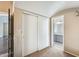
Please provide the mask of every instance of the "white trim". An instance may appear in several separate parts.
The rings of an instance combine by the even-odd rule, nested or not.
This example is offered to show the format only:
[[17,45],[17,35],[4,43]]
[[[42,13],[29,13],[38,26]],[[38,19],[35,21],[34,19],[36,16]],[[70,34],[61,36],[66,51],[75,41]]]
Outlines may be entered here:
[[23,26],[24,22],[24,13],[22,13],[22,29],[21,33],[22,37],[21,40],[22,38],[22,44],[21,42],[22,46],[21,49],[22,47],[22,58],[24,55],[24,43],[23,45],[24,41],[24,33],[23,35],[24,31],[23,28],[24,30],[24,24]]
[[79,56],[70,52],[64,50],[64,52],[72,55],[76,57],[79,57]]

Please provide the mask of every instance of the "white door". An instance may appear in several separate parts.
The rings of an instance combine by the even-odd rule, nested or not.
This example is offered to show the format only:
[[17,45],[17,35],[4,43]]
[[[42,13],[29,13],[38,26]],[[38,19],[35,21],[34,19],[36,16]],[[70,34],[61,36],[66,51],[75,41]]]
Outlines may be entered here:
[[37,17],[32,15],[24,14],[23,15],[23,26],[22,24],[23,28],[23,55],[25,56],[34,52],[37,51]]
[[49,19],[45,17],[39,16],[38,19],[38,49],[40,50],[45,48],[49,46]]

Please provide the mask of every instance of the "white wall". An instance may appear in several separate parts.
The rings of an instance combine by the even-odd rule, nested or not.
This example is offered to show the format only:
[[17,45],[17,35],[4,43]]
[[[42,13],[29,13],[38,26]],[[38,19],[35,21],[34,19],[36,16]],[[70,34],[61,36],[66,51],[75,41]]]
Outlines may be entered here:
[[14,15],[14,55],[15,57],[19,57],[22,56],[22,11],[19,10],[15,8]]
[[62,25],[65,23],[60,23],[62,24],[54,24],[54,34],[63,35],[64,33],[63,29],[64,30],[63,28],[65,27]]
[[78,37],[79,33],[79,17],[77,17],[74,11],[69,12],[67,15],[66,13],[65,20],[65,37],[64,35],[65,39],[65,50],[70,52],[74,54],[79,56],[79,35]]

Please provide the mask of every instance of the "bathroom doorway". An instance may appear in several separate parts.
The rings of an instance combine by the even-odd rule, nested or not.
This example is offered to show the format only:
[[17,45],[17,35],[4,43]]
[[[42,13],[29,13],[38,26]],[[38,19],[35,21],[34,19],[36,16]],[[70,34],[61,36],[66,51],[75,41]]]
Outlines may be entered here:
[[53,18],[53,46],[58,47],[62,47],[60,48],[64,49],[64,16],[61,16]]

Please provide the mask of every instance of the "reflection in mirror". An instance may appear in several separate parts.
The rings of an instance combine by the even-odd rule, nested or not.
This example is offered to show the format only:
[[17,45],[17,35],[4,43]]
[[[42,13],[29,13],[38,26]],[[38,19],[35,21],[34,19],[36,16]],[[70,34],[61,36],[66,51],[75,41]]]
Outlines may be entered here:
[[4,56],[4,55],[8,56],[8,14],[6,13],[0,12],[0,56]]

